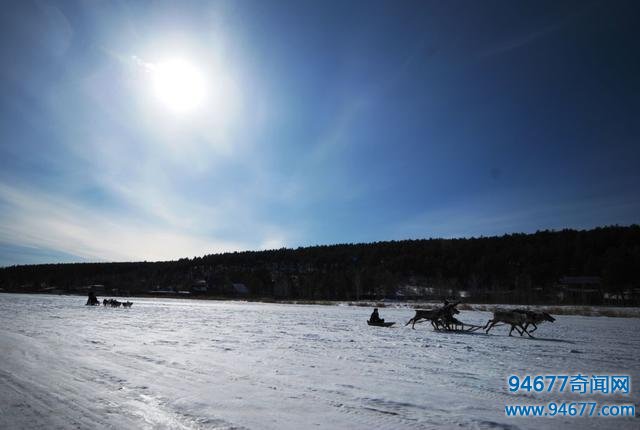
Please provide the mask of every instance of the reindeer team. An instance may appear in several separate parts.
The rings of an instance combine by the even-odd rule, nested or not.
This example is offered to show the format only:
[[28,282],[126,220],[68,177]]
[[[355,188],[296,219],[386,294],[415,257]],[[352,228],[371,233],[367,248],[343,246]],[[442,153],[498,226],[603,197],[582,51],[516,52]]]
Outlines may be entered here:
[[[512,326],[508,336],[511,336],[514,329],[522,336],[526,333],[529,337],[534,337],[530,334],[537,329],[537,324],[547,321],[552,323],[556,320],[547,312],[522,309],[498,309],[493,312],[493,318],[489,320],[485,326],[479,326],[463,323],[453,316],[460,313],[456,306],[461,302],[450,303],[445,301],[443,306],[435,309],[423,310],[416,310],[415,316],[408,321],[405,326],[411,324],[415,330],[415,324],[423,320],[431,322],[434,329],[439,330],[444,329],[450,331],[454,330],[459,331],[474,331],[482,328],[487,334],[494,327],[500,323]],[[533,330],[528,330],[529,326],[533,326]]]

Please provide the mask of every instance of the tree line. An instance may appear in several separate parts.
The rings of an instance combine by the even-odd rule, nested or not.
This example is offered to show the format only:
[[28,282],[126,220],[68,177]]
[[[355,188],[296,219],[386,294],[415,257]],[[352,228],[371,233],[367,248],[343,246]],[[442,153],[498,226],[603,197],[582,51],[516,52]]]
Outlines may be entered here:
[[[81,292],[92,286],[104,289],[105,294],[143,295],[158,292],[229,298],[239,294],[262,299],[334,300],[425,299],[461,298],[470,302],[608,304],[636,305],[640,303],[640,225],[603,227],[587,230],[538,231],[532,234],[510,234],[501,236],[453,239],[424,239],[303,247],[299,248],[226,253],[159,262],[46,264],[13,266],[0,269],[0,289],[6,292]],[[246,287],[239,291],[237,284]]]

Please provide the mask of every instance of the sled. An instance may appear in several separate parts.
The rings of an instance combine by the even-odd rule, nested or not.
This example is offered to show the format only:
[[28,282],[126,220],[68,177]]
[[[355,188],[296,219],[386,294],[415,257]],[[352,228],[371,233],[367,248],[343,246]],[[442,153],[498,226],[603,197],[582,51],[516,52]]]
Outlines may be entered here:
[[394,322],[375,322],[367,321],[367,324],[370,326],[389,327],[390,327],[396,323]]
[[471,333],[484,328],[483,326],[480,326],[468,324],[463,324],[461,329],[457,328],[448,329],[443,327],[436,330],[439,331],[448,332]]

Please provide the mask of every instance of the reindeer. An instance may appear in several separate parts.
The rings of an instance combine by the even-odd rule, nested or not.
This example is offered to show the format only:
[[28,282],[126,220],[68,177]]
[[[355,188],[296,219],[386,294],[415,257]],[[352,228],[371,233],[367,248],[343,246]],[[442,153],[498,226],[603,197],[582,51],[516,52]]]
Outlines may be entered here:
[[537,330],[537,324],[547,321],[550,322],[554,322],[555,318],[550,315],[549,313],[541,311],[535,311],[524,309],[516,309],[515,312],[519,312],[525,315],[526,320],[525,321],[524,328],[527,329],[532,324],[534,328],[529,332],[532,333]]
[[434,329],[439,330],[441,326],[450,329],[450,325],[454,320],[461,324],[461,323],[452,316],[455,314],[459,314],[459,310],[455,307],[461,302],[457,302],[452,304],[445,301],[445,306],[436,309],[422,310],[416,310],[416,315],[405,324],[406,326],[412,323],[412,329],[415,329],[415,324],[421,320],[426,320],[430,321]]
[[[461,321],[454,317],[453,314],[445,314],[442,319],[441,321],[444,327],[448,330],[459,330],[458,327],[459,325],[461,328],[461,330],[465,330],[464,328],[465,324]],[[456,309],[455,308],[456,312],[454,313],[458,314],[460,312]],[[468,325],[472,328],[474,326]]]
[[422,310],[416,310],[415,316],[408,321],[405,325],[406,326],[412,323],[412,329],[415,329],[415,324],[421,320],[426,320],[430,321],[434,329],[438,329],[437,323],[439,323],[442,313],[442,309],[436,309]]
[[528,332],[524,326],[527,322],[527,318],[526,314],[517,310],[495,310],[492,317],[483,328],[487,334],[494,326],[500,322],[511,325],[511,329],[508,336],[512,336],[513,329],[516,329],[521,336],[525,333],[532,338],[534,337]]
[[133,304],[133,302],[127,301],[125,302],[123,302],[122,305],[124,308],[130,308]]

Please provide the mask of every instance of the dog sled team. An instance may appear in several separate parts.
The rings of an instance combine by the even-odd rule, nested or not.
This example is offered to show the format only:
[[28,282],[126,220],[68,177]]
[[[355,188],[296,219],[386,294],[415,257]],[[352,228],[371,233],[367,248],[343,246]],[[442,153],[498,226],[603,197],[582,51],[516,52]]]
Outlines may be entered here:
[[121,306],[125,308],[130,308],[133,304],[134,303],[129,301],[123,302],[121,302],[115,299],[104,299],[103,302],[103,306],[119,307]]
[[[103,306],[119,307],[121,306],[125,308],[131,308],[134,303],[129,301],[121,302],[115,299],[107,299],[105,298],[102,302]],[[93,291],[89,291],[88,295],[88,299],[86,305],[95,306],[99,306],[100,302]]]
[[454,316],[461,312],[456,308],[461,302],[451,303],[445,300],[443,305],[435,309],[421,310],[416,310],[415,316],[408,321],[405,326],[411,324],[413,329],[416,325],[414,324],[429,321],[435,330],[458,331],[474,332],[481,329],[488,333],[494,327],[498,325],[510,325],[509,337],[511,336],[514,329],[522,336],[526,333],[529,337],[533,337],[531,333],[538,329],[537,325],[545,321],[554,322],[556,319],[546,312],[519,308],[513,309],[496,309],[493,313],[493,317],[483,326],[464,323]]

